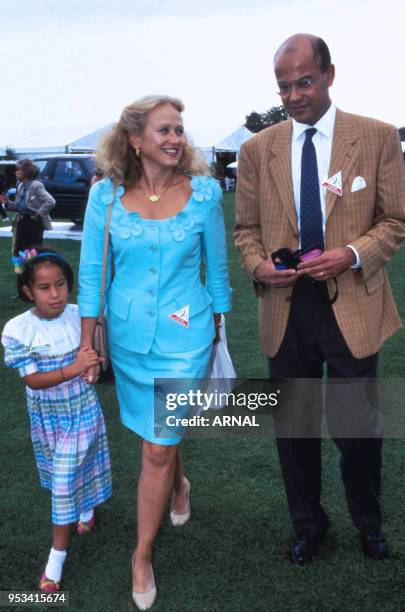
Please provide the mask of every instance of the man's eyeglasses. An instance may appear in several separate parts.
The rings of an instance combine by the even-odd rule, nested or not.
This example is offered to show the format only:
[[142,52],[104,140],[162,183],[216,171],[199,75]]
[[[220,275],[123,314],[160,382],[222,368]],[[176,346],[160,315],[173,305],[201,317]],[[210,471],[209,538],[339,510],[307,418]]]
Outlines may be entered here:
[[315,81],[315,77],[303,77],[291,83],[282,81],[278,82],[279,90],[277,93],[282,97],[290,96],[294,86],[297,92],[297,93],[304,94],[310,91]]

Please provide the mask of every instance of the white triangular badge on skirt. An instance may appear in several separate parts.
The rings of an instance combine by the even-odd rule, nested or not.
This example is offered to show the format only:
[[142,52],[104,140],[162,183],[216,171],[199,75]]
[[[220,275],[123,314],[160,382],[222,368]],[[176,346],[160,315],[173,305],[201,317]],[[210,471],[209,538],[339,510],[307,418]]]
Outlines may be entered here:
[[183,326],[188,327],[189,325],[189,312],[190,308],[188,304],[175,312],[169,315],[169,318],[173,320],[177,323]]

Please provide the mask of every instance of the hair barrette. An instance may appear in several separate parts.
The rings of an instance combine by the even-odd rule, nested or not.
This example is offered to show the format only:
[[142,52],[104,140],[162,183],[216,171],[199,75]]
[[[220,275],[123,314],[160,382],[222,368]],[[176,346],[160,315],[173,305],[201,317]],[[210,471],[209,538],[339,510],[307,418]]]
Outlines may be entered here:
[[16,274],[22,274],[24,270],[24,267],[26,263],[38,255],[37,251],[34,247],[33,249],[25,249],[24,251],[20,251],[18,255],[12,257],[11,261],[13,266],[14,266],[14,270]]

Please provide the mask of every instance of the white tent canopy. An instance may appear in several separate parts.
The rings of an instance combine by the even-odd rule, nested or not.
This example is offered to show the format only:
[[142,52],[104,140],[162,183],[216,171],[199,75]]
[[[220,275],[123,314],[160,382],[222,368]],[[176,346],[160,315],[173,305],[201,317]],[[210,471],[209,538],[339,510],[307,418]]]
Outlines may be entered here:
[[[42,155],[54,155],[62,153],[94,152],[101,137],[111,128],[112,124],[101,126],[55,126],[40,130],[0,130],[0,155],[4,155],[5,148],[9,147],[16,151],[17,158],[28,157],[36,157]],[[202,150],[208,163],[214,162],[216,158],[216,152],[233,152],[238,154],[241,145],[254,134],[242,125],[226,137],[221,139],[223,132],[219,127],[193,130],[187,132],[196,146]]]
[[70,152],[93,152],[95,149],[101,136],[112,126],[110,125],[95,129],[96,126],[56,126],[45,129],[21,132],[13,134],[10,130],[4,131],[0,130],[0,149],[8,147],[12,148],[18,157],[33,157],[39,155],[51,155]]
[[219,128],[210,128],[207,130],[194,130],[190,131],[191,136],[194,143],[197,146],[202,150],[209,164],[215,162],[217,152],[230,152],[234,153],[238,156],[241,145],[253,136],[254,134],[243,125],[242,125],[225,137],[220,138],[222,130]]
[[69,145],[69,150],[72,152],[91,152],[95,151],[100,140],[104,135],[106,133],[112,128],[113,124],[111,123],[84,136],[78,139],[74,142]]
[[226,137],[215,144],[215,150],[218,152],[232,152],[239,153],[240,147],[243,143],[250,139],[254,134],[243,125],[240,126],[240,127]]

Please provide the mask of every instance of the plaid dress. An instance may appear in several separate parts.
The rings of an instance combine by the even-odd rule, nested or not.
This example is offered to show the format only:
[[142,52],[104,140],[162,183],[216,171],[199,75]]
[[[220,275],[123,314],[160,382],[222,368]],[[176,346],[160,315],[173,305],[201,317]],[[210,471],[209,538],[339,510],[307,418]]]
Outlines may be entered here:
[[[34,390],[26,387],[33,446],[41,484],[52,491],[52,523],[59,525],[73,523],[79,519],[79,514],[88,511],[111,497],[111,472],[106,430],[102,411],[93,387],[79,376],[47,389]],[[61,315],[54,319],[40,319],[30,310],[10,320],[3,329],[2,342],[5,348],[5,363],[10,367],[17,368],[22,377],[37,372],[44,372],[67,366],[75,360],[80,340],[80,321],[77,306],[68,304]]]

